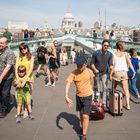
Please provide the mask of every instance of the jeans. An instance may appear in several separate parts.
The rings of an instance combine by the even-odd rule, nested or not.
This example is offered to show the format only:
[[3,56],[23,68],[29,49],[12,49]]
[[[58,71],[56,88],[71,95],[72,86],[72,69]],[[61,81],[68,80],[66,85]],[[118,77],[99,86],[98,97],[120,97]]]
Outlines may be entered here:
[[136,86],[137,77],[135,77],[135,78],[130,80],[129,83],[129,89],[133,91],[131,92],[134,92],[138,97],[139,93],[139,92]]
[[10,92],[13,79],[9,79],[7,80],[3,80],[1,84],[0,85],[0,103],[2,108],[0,109],[4,108],[7,109],[8,105],[8,100],[7,96],[10,95]]
[[102,94],[103,103],[106,104],[106,93],[108,86],[108,74],[102,74],[104,75],[97,74],[99,75],[95,77],[95,79],[97,83],[97,88],[99,93],[103,93]]

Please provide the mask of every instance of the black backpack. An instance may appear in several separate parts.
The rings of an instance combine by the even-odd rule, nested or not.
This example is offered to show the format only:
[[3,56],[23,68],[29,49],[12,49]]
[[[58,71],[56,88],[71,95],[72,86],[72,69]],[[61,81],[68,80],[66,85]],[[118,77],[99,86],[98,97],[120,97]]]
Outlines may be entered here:
[[45,57],[44,49],[43,49],[40,47],[37,52],[37,57],[40,59],[44,59]]

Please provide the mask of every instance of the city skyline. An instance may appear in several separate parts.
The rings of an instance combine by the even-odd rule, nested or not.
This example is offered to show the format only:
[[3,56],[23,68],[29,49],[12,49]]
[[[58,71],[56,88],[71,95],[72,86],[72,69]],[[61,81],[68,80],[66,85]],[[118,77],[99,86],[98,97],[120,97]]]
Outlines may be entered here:
[[44,25],[44,21],[48,22],[49,27],[54,28],[59,28],[62,23],[63,18],[66,12],[67,12],[69,8],[71,12],[74,17],[76,22],[81,21],[83,22],[83,26],[86,28],[90,28],[94,27],[94,23],[97,21],[102,20],[102,23],[104,27],[105,19],[105,12],[106,14],[106,24],[109,25],[113,24],[114,22],[118,25],[122,25],[137,26],[140,24],[140,17],[139,19],[140,7],[139,9],[140,1],[138,0],[133,0],[133,2],[130,0],[93,0],[88,1],[82,0],[58,0],[45,0],[21,0],[23,1],[14,0],[10,1],[6,0],[5,1],[1,1],[0,10],[0,15],[1,19],[0,23],[0,27],[4,27],[7,26],[8,21],[24,21],[28,23],[29,27],[43,27]]

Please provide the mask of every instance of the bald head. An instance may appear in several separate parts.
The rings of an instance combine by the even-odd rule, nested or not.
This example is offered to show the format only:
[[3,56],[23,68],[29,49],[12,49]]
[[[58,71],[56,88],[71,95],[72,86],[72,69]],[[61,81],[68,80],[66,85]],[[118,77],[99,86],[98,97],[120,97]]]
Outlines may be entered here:
[[0,39],[0,47],[7,47],[8,43],[7,40],[7,38],[3,37],[1,38]]

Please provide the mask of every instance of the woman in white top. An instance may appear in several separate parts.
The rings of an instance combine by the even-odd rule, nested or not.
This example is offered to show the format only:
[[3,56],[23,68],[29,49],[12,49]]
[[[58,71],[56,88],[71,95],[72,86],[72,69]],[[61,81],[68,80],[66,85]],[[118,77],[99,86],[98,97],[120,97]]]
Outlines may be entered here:
[[[123,50],[124,47],[122,42],[120,41],[116,43],[116,46],[117,50],[115,54],[113,56],[113,68],[110,74],[110,79],[112,79],[112,77],[118,81],[120,81],[122,85],[123,90],[125,95],[126,101],[126,107],[129,111],[130,109],[130,96],[128,86],[128,77],[127,73],[128,71],[128,67],[130,67],[133,71],[135,76],[135,71],[132,65],[129,57]],[[115,82],[115,87],[117,86]]]

